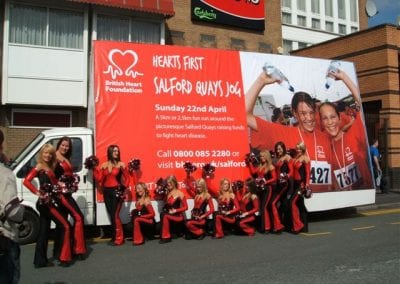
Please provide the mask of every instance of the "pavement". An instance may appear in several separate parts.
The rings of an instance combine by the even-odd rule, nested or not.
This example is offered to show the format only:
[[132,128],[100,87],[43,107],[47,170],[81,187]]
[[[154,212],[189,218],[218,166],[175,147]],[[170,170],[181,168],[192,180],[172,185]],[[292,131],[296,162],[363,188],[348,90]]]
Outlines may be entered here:
[[366,210],[385,209],[400,209],[400,189],[391,189],[386,193],[382,193],[378,190],[376,194],[375,204],[366,205],[362,206],[355,207],[355,208],[357,212],[361,212]]

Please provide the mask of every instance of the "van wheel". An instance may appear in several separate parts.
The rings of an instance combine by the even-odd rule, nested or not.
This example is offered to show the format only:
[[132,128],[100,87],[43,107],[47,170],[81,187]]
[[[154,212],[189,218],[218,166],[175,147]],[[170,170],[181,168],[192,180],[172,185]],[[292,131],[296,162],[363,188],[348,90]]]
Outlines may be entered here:
[[25,207],[24,217],[22,223],[18,225],[19,233],[19,242],[21,245],[25,244],[29,244],[35,242],[38,236],[40,223],[39,222],[39,217],[33,210],[26,208]]

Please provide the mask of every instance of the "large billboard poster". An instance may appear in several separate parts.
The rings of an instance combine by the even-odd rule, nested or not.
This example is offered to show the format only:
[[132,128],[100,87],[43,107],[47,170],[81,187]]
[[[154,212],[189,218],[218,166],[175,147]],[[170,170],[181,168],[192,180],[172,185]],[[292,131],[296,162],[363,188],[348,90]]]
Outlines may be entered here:
[[[132,158],[141,159],[141,173],[135,178],[147,183],[153,191],[157,180],[172,174],[176,175],[184,191],[186,174],[183,166],[187,161],[197,166],[198,170],[193,173],[194,180],[202,176],[201,167],[205,164],[214,165],[216,169],[210,184],[210,192],[216,196],[221,178],[226,177],[232,180],[244,180],[250,175],[244,159],[250,151],[257,152],[264,149],[273,151],[276,143],[282,140],[288,149],[295,149],[298,142],[303,141],[311,161],[310,183],[314,194],[306,203],[308,210],[315,211],[364,204],[373,203],[375,195],[371,174],[367,143],[356,74],[353,63],[288,56],[247,52],[117,42],[97,41],[94,45],[94,94],[96,125],[96,152],[101,161],[105,161],[107,148],[110,144],[118,144],[121,149],[122,160],[126,163]],[[335,79],[326,75],[329,68],[338,71]],[[313,111],[304,107],[307,100],[317,106]],[[334,103],[335,108],[327,102]]]
[[216,23],[250,29],[259,30],[265,30],[265,8],[263,0],[223,0],[225,1],[217,0],[191,0],[191,18],[192,20]]

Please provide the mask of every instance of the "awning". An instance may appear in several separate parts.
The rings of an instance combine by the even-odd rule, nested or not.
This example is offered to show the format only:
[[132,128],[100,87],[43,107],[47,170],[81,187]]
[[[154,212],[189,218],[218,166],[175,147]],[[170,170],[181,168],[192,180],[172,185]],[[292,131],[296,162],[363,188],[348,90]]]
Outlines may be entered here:
[[173,1],[175,0],[66,0],[69,1],[85,3],[100,5],[127,9],[146,12],[151,13],[161,14],[165,16],[174,16]]

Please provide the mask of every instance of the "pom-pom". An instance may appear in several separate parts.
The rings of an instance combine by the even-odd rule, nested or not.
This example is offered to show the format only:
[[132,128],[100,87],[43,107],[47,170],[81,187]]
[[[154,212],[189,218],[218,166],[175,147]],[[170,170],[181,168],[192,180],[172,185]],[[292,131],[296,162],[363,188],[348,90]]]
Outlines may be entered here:
[[92,169],[99,165],[99,160],[96,156],[92,155],[85,159],[85,160],[84,164],[85,168],[90,169]]
[[238,181],[234,181],[232,184],[232,188],[234,192],[236,192],[242,190],[244,186],[244,182],[240,180],[236,180]]
[[253,152],[249,152],[251,153],[246,154],[246,158],[245,159],[246,165],[250,165],[250,164],[254,166],[258,166],[260,163],[258,155],[257,155]]
[[211,165],[213,164],[207,163],[209,164],[205,164],[202,169],[203,169],[203,174],[207,177],[211,177],[215,171],[215,166]]
[[132,159],[129,161],[127,166],[129,171],[131,172],[140,170],[140,167],[141,163],[139,159]]
[[159,178],[156,182],[155,197],[156,200],[161,200],[165,199],[165,197],[167,193],[167,182],[163,178]]
[[197,169],[196,165],[195,165],[190,162],[186,162],[183,166],[184,170],[186,171],[187,175],[189,175],[197,170]]

